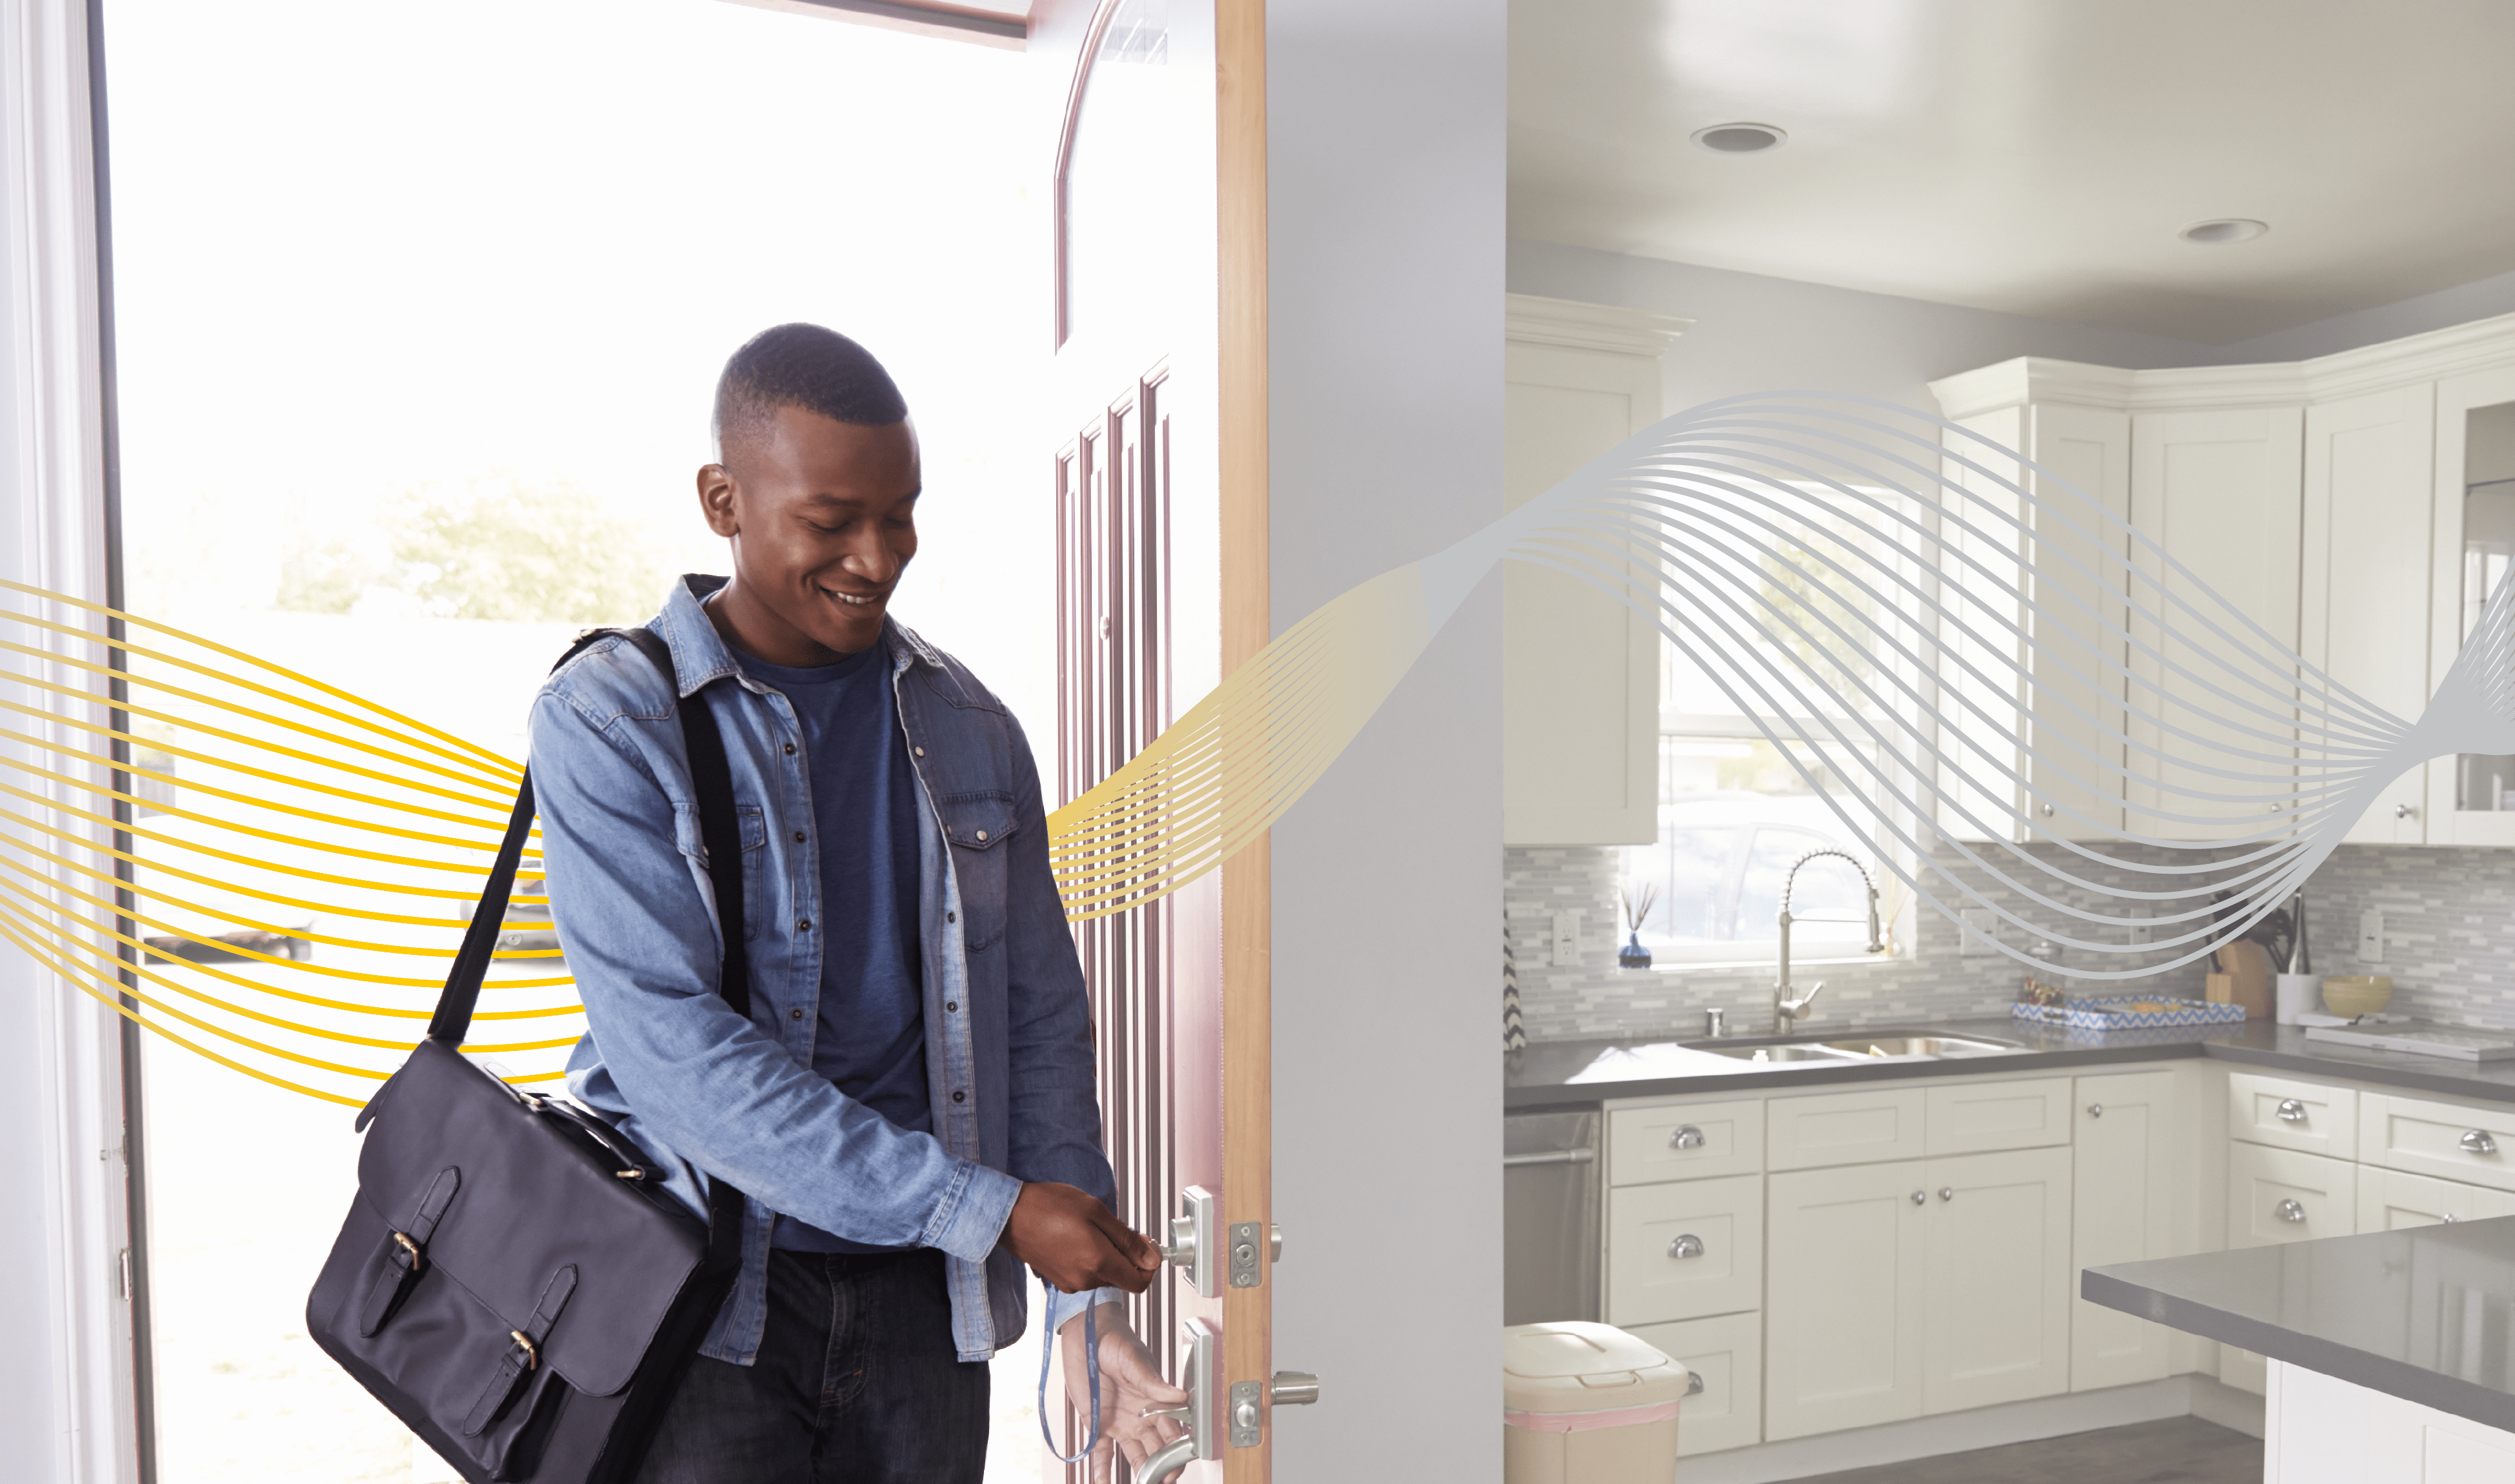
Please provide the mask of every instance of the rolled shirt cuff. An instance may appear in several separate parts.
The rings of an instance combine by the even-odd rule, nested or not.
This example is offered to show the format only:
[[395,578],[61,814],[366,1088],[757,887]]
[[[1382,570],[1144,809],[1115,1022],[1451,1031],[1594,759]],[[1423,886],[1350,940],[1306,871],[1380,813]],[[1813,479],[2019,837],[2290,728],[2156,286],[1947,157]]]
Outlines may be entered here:
[[998,1244],[1023,1183],[1010,1175],[965,1159],[927,1227],[922,1244],[970,1262],[983,1262]]
[[1078,1294],[1067,1294],[1047,1285],[1046,1329],[1051,1335],[1057,1333],[1066,1321],[1090,1306],[1105,1303],[1123,1303],[1126,1296],[1123,1291],[1114,1287],[1103,1287]]

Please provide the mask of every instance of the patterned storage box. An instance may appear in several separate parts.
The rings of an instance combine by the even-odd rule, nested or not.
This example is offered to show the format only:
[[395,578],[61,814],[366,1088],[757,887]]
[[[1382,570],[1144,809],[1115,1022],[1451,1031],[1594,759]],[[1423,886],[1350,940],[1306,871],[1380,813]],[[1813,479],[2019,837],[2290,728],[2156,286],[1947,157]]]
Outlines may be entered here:
[[[2246,1021],[2247,1011],[2241,1005],[2183,1000],[2158,996],[2130,996],[2071,1000],[2060,1006],[2042,1006],[2021,1003],[2012,1006],[2013,1017],[2083,1031],[2126,1031]],[[2163,1004],[2171,1008],[2164,1010],[2131,1010],[2125,1007],[2141,1004]]]

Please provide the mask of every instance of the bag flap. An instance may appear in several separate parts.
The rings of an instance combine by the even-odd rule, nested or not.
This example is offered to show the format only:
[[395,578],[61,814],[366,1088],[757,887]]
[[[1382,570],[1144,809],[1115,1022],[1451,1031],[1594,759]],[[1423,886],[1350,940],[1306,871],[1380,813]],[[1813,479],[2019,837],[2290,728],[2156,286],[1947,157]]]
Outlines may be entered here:
[[659,1188],[648,1194],[615,1174],[616,1161],[590,1148],[448,1046],[424,1040],[370,1106],[375,1112],[359,1157],[360,1199],[384,1221],[398,1228],[413,1215],[401,1209],[441,1169],[460,1170],[460,1187],[426,1247],[428,1261],[519,1330],[531,1317],[553,1272],[573,1264],[577,1290],[541,1349],[543,1359],[579,1392],[607,1396],[628,1385],[673,1304],[707,1256],[707,1224]]

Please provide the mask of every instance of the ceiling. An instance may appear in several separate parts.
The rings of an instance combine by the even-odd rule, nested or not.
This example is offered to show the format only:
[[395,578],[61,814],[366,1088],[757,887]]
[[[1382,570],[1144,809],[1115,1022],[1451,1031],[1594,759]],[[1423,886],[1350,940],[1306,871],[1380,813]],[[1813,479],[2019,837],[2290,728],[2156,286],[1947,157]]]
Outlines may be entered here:
[[[1508,206],[1511,235],[2222,345],[2515,269],[2515,3],[2482,0],[1512,0]],[[1688,142],[1698,128],[1740,119],[1781,126],[1789,143],[1759,154],[1717,154]],[[2250,241],[2199,247],[2176,236],[2187,224],[2223,216],[2261,219],[2272,230]]]

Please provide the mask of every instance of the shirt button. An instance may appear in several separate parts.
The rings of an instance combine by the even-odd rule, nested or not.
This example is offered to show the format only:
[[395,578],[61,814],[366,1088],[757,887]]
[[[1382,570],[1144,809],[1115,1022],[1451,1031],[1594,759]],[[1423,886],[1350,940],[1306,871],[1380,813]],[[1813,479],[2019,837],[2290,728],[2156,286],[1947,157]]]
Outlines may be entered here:
[[804,1020],[804,1010],[799,1008],[790,1010],[790,1018],[797,1021]]
[[957,912],[946,912],[947,923],[957,923]]
[[784,745],[784,753],[789,756],[794,755],[797,750],[796,745],[789,743]]
[[800,844],[804,842],[806,838],[805,832],[801,831],[797,831],[794,835],[795,842]]
[[982,829],[975,832],[975,839],[980,842],[984,842],[989,838],[987,831]]
[[957,1012],[957,1002],[953,1002],[947,1001],[946,1008],[947,1013],[953,1012]]
[[803,919],[798,921],[798,931],[809,931],[812,925],[810,919]]
[[952,1098],[955,1103],[960,1103],[966,1101],[966,1092],[961,1091],[955,1091],[952,1094]]
[[925,749],[921,746],[917,746],[913,750],[916,757],[921,758],[925,757]]

